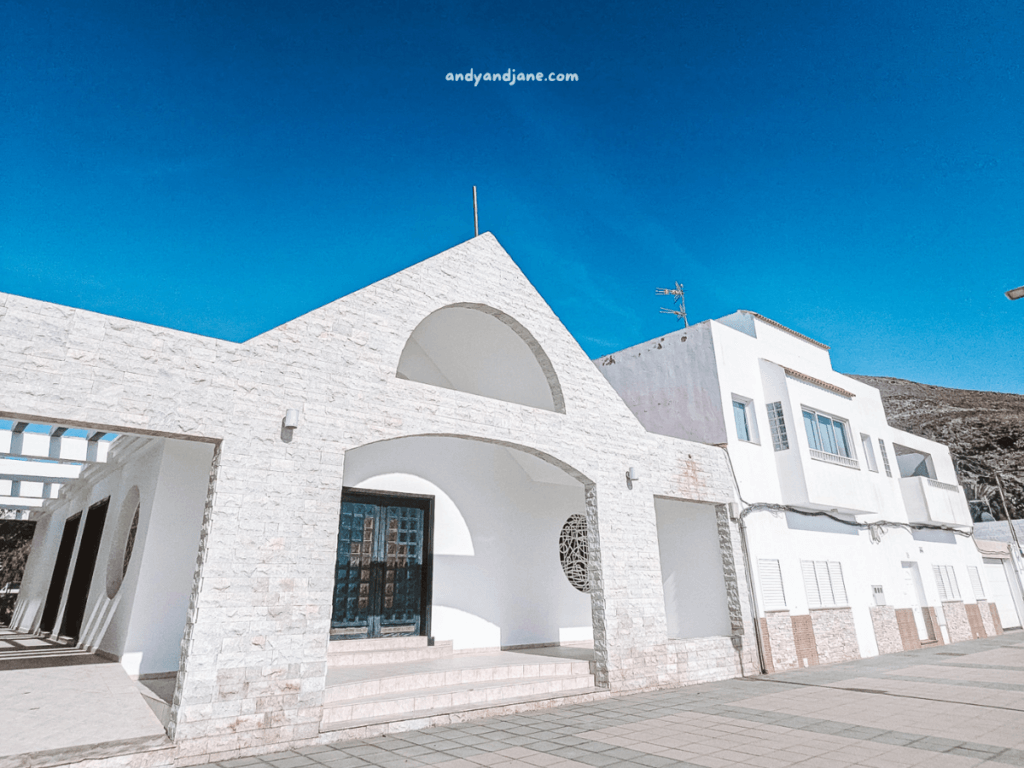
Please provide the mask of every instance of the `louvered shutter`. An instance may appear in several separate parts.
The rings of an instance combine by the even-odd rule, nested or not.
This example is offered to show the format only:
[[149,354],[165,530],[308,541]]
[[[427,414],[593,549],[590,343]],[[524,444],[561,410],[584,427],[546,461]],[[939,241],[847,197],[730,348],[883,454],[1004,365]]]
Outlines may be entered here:
[[985,594],[978,567],[972,566],[968,566],[968,570],[973,592],[976,600],[985,600]]
[[844,606],[848,604],[848,600],[842,573],[841,563],[837,562],[828,562],[828,570],[834,601],[834,605],[840,606]]
[[933,564],[933,570],[938,588],[940,600],[945,601],[950,600],[944,577],[943,569],[939,566]]
[[786,609],[786,603],[779,560],[775,559],[759,559],[759,573],[765,610]]
[[815,570],[815,563],[812,561],[801,561],[802,571],[809,608],[814,608],[821,607],[822,603],[822,599]]

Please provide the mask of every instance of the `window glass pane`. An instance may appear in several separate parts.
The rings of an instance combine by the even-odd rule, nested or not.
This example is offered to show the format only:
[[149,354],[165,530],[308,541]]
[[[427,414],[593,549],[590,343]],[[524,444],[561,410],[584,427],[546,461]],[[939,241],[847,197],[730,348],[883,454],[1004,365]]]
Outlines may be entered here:
[[837,446],[837,454],[851,459],[851,453],[849,443],[847,437],[845,426],[840,420],[833,421]]
[[746,406],[744,403],[733,401],[734,416],[736,423],[737,434],[740,440],[749,441],[750,439],[746,413]]
[[821,450],[833,454],[837,454],[835,438],[832,428],[832,420],[822,415],[817,416],[818,425],[822,446]]
[[814,414],[805,410],[802,413],[810,448],[814,450],[821,450],[821,443],[819,437],[815,420]]

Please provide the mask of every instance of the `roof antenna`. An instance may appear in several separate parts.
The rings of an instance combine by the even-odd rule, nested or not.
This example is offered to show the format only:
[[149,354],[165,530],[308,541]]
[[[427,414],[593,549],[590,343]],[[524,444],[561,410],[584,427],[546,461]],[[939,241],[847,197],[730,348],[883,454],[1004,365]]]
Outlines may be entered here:
[[473,187],[473,197],[474,219],[474,224],[475,236],[479,236],[478,212],[477,201],[477,188],[475,184]]
[[674,296],[673,303],[679,305],[678,308],[660,308],[662,313],[671,314],[684,321],[684,325],[688,328],[688,322],[685,305],[684,287],[679,283],[675,281],[675,287],[671,289],[660,288],[656,289],[656,295]]

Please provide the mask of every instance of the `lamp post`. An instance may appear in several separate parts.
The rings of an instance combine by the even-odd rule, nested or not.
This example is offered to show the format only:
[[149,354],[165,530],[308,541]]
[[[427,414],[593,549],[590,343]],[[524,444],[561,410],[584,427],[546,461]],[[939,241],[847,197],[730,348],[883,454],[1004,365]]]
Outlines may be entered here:
[[1005,293],[1008,299],[1013,300],[1024,298],[1024,285],[1010,290]]

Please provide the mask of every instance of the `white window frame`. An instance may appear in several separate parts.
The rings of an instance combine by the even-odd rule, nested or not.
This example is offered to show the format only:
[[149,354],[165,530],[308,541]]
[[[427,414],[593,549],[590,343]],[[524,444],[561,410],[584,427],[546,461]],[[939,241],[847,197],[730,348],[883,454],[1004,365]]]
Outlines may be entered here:
[[801,560],[801,566],[809,609],[821,608],[849,607],[849,601],[843,577],[841,564],[837,561],[817,561]]
[[879,471],[875,457],[873,448],[872,439],[869,434],[864,433],[860,434],[865,463],[869,471],[877,473]]
[[[753,401],[752,399],[733,393],[731,397],[733,406],[734,426],[736,429],[737,439],[743,442],[755,444],[760,444]],[[741,436],[737,419],[737,406],[742,407],[747,434],[746,438]]]
[[[853,432],[848,420],[801,405],[801,419],[804,425],[810,453],[812,458],[853,468],[860,468],[852,439]],[[845,440],[845,454],[836,435],[835,424],[841,425],[841,430]],[[824,433],[831,441],[831,445],[822,438],[821,426],[827,426],[822,422],[827,422],[828,432]],[[811,416],[810,426],[808,422],[807,415]],[[813,424],[813,432],[810,428]]]
[[768,416],[768,420],[774,451],[778,452],[789,449],[789,441],[782,402],[778,401],[765,404]]
[[892,478],[892,473],[887,450],[884,442],[882,438],[878,438],[878,442],[885,471],[887,477]]

